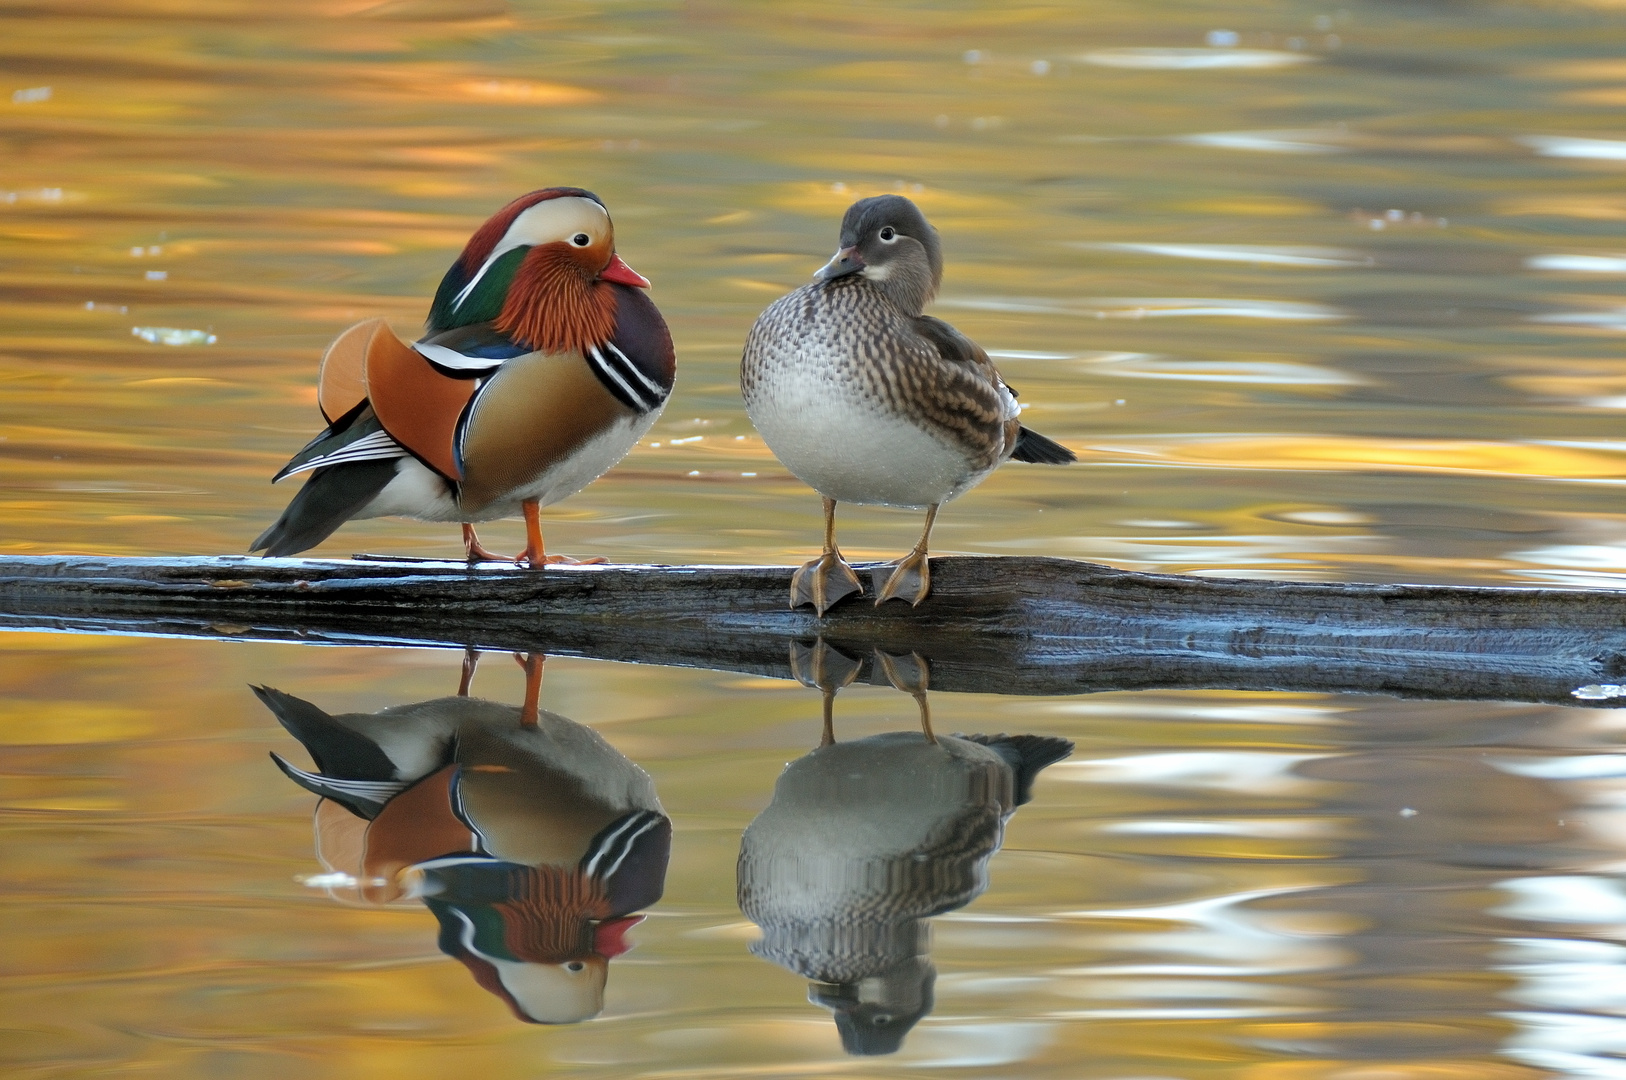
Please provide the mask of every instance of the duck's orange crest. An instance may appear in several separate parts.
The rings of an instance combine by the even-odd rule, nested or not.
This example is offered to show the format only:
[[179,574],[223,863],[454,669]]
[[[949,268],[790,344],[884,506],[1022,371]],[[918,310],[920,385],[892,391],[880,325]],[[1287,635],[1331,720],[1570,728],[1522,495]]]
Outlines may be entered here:
[[516,270],[503,307],[495,325],[498,330],[545,353],[586,353],[588,349],[609,339],[615,331],[617,303],[613,286],[594,280],[577,259],[575,251],[561,242],[532,247]]

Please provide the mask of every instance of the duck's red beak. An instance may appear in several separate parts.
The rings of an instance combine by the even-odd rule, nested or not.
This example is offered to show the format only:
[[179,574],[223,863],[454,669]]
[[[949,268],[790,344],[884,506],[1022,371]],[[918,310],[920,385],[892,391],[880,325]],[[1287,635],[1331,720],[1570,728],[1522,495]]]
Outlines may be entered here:
[[640,288],[648,288],[652,285],[648,280],[628,266],[618,255],[613,254],[609,264],[599,275],[600,279]]
[[632,946],[625,936],[630,929],[643,921],[644,915],[618,917],[602,921],[595,927],[593,936],[594,940],[593,952],[608,959],[612,959],[628,951]]

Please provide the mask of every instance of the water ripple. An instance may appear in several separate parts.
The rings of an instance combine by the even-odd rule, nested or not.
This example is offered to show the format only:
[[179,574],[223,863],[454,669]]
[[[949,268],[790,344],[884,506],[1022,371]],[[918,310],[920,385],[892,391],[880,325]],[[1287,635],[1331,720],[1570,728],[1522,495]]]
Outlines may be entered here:
[[1239,262],[1258,265],[1329,268],[1373,266],[1373,258],[1346,249],[1295,245],[1277,246],[1262,246],[1222,244],[1112,242],[1075,242],[1068,246],[1085,249],[1128,252],[1207,261]]
[[1148,70],[1253,70],[1291,67],[1313,62],[1318,58],[1301,53],[1262,49],[1124,47],[1093,51],[1076,58],[1083,63],[1110,68]]

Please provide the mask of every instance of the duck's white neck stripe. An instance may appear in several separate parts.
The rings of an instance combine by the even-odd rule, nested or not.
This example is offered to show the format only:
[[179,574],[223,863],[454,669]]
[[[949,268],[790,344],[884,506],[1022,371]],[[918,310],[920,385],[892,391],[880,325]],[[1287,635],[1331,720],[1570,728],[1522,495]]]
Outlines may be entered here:
[[465,287],[453,299],[453,309],[458,311],[489,269],[502,256],[523,244],[511,240],[512,226],[509,231]]

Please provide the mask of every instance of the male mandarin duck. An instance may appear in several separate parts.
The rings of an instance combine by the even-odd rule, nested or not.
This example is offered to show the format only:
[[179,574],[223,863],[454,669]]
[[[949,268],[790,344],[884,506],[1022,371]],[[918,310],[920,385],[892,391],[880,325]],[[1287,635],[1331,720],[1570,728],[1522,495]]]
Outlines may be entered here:
[[810,602],[819,614],[848,594],[861,593],[863,586],[834,543],[835,503],[852,502],[928,509],[921,542],[884,577],[876,570],[877,604],[896,597],[918,604],[930,593],[927,541],[939,506],[977,485],[1006,459],[1057,465],[1076,460],[1072,451],[1020,424],[1015,392],[1006,386],[984,350],[946,323],[921,313],[940,286],[943,263],[938,234],[914,204],[900,195],[861,199],[844,214],[837,254],[815,275],[816,281],[781,298],[764,311],[751,330],[742,359],[741,385],[749,417],[784,466],[824,496],[825,532],[823,555],[797,570],[791,585],[791,607]]
[[666,324],[644,291],[650,284],[616,255],[611,218],[596,194],[564,186],[536,191],[509,203],[477,230],[438,287],[422,339],[408,347],[378,318],[341,333],[322,358],[318,403],[328,426],[272,479],[311,471],[311,478],[275,522],[250,547],[274,557],[294,554],[319,544],[347,520],[395,515],[462,524],[468,560],[499,558],[481,547],[472,523],[524,514],[528,541],[522,560],[533,566],[568,560],[544,553],[538,509],[576,493],[619,461],[655,422],[673,385],[676,358]]
[[944,736],[928,743],[913,733],[895,732],[822,746],[787,766],[776,782],[771,801],[744,832],[737,867],[737,899],[743,913],[764,932],[751,951],[810,980],[809,1000],[831,1011],[848,1054],[873,1055],[897,1052],[909,1030],[932,1009],[935,976],[927,918],[966,906],[988,887],[988,862],[1001,845],[1005,821],[1029,799],[1036,774],[1073,750],[1068,740],[1038,735]]
[[315,812],[316,855],[338,883],[328,887],[336,899],[371,905],[420,898],[438,919],[440,949],[465,965],[481,987],[503,999],[517,1017],[526,1022],[571,1024],[601,1012],[609,961],[630,947],[624,935],[643,917],[633,914],[661,898],[672,832],[649,776],[589,728],[554,713],[458,696],[387,708],[376,714],[329,715],[312,704],[270,688],[254,688],[257,695],[310,753],[319,771],[310,773],[272,755],[284,775],[323,798]]

